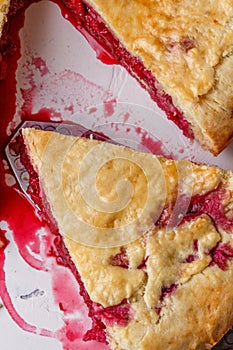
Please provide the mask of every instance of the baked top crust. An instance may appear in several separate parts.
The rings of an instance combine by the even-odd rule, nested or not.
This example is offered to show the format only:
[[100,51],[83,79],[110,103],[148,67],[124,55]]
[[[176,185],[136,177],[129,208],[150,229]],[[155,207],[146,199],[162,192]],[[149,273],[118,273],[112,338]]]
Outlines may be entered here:
[[233,41],[233,2],[228,0],[213,0],[203,3],[203,1],[190,1],[186,0],[178,1],[131,0],[127,1],[121,0],[86,0],[96,10],[130,53],[142,60],[146,68],[150,70],[159,82],[160,89],[172,97],[173,103],[183,114],[190,123],[196,137],[204,147],[217,155],[233,139],[233,120],[232,116],[233,106],[233,57],[232,53]]
[[0,38],[2,34],[2,31],[4,24],[5,23],[7,19],[7,15],[9,8],[10,4],[10,0],[0,0]]
[[[103,308],[124,304],[126,300],[130,308],[126,322],[122,324],[111,322],[106,318],[102,320],[106,325],[108,341],[113,350],[134,350],[136,342],[139,350],[155,350],[205,349],[216,343],[233,324],[233,293],[230,280],[233,282],[233,237],[232,233],[233,221],[233,173],[214,167],[193,164],[188,161],[173,161],[103,142],[94,140],[61,135],[57,133],[31,129],[23,129],[22,134],[31,162],[39,177],[44,194],[58,225],[66,246],[92,301]],[[136,237],[122,245],[101,239],[102,248],[97,239],[94,243],[82,238],[91,232],[82,232],[81,236],[70,234],[69,227],[80,227],[77,222],[80,218],[95,227],[119,228],[121,223],[128,228],[130,220],[134,221],[137,213],[141,213],[141,202],[145,206],[143,199],[150,182],[155,186],[162,187],[165,197],[160,190],[153,192],[156,210],[161,207],[157,205],[162,200],[165,207],[177,200],[178,188],[182,182],[182,194],[191,198],[198,196],[200,202],[203,195],[206,203],[211,200],[210,194],[214,193],[214,208],[219,207],[229,225],[225,225],[210,211],[202,210],[197,215],[191,216],[176,225],[170,226],[156,224],[145,233]],[[135,188],[136,197],[132,196],[131,205],[115,212],[111,211],[105,214],[105,218],[91,205],[86,206],[87,196],[80,200],[81,186],[77,181],[82,170],[82,163],[88,164],[84,172],[85,178],[89,176],[88,169],[95,170],[92,155],[93,150],[97,150],[100,158],[94,158],[99,166],[94,178],[97,191],[101,198],[110,206],[116,199],[114,190],[119,179],[122,179],[122,169],[126,180],[131,181]],[[150,169],[158,171],[157,162],[162,166],[163,182],[158,173],[154,173],[157,184],[148,176]],[[109,150],[112,160],[104,162],[105,150]],[[141,170],[137,167],[146,165],[141,160],[145,156],[147,167]],[[71,218],[70,210],[76,215]]]

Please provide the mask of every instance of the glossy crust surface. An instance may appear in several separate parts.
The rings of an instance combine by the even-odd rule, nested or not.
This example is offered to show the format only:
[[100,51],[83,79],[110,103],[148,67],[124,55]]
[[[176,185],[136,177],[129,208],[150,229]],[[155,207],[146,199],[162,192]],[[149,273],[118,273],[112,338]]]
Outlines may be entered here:
[[[155,226],[145,234],[131,242],[120,246],[100,248],[79,243],[67,233],[71,218],[68,212],[71,207],[75,210],[76,218],[73,227],[77,224],[77,219],[83,209],[88,210],[93,225],[119,226],[119,217],[126,226],[131,218],[135,219],[136,208],[140,208],[141,202],[132,196],[133,205],[130,210],[119,211],[112,216],[107,213],[105,220],[91,207],[84,207],[83,202],[77,203],[77,198],[70,192],[68,198],[64,194],[64,188],[71,188],[77,193],[77,184],[75,180],[80,173],[80,160],[85,160],[90,151],[104,142],[73,137],[32,129],[23,129],[23,136],[33,167],[37,172],[45,195],[72,259],[75,264],[91,300],[105,307],[118,305],[126,299],[130,305],[129,320],[123,325],[115,324],[104,320],[110,345],[113,350],[135,350],[135,343],[138,350],[177,350],[184,349],[191,350],[210,349],[233,324],[233,291],[231,287],[233,280],[233,235],[205,212],[193,217],[172,228],[164,226]],[[137,197],[143,198],[145,190],[144,178],[139,171],[134,171],[134,164],[141,164],[141,158],[145,157],[148,164],[149,159],[161,163],[166,187],[164,204],[165,208],[176,199],[180,178],[184,184],[182,193],[188,196],[204,195],[223,188],[225,194],[221,199],[221,210],[232,223],[233,217],[233,173],[204,165],[196,165],[186,161],[173,161],[131,150],[125,147],[103,143],[110,154],[114,148],[115,158],[104,166],[101,159],[100,178],[96,177],[97,189],[106,202],[112,202],[111,192],[116,183],[115,175],[122,177],[122,155],[125,154],[124,161],[130,162],[130,181],[138,188]],[[214,263],[213,257],[217,247],[223,247],[224,266]],[[62,206],[68,199],[70,208]],[[69,163],[73,167],[65,167]],[[158,203],[158,197],[153,199]],[[160,191],[154,193],[159,196]],[[123,167],[126,172],[129,168]],[[120,155],[120,160],[115,156]],[[82,216],[86,221],[87,217]]]
[[212,0],[207,2],[183,0],[176,1],[132,0],[127,1],[121,0],[86,0],[95,9],[129,52],[142,60],[146,68],[151,71],[160,84],[160,89],[172,97],[173,103],[184,115],[191,125],[194,134],[204,148],[209,150],[216,155],[220,152],[229,144],[233,137],[233,87],[232,83],[233,75],[233,57],[232,53],[233,41],[233,2],[228,0]]

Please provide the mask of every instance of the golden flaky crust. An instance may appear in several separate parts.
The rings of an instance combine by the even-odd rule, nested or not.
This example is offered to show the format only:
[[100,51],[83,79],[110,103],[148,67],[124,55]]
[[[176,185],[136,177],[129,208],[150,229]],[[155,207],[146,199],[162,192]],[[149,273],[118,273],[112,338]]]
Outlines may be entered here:
[[9,8],[10,4],[10,0],[0,0],[0,38],[2,34],[2,31],[4,24],[5,23],[7,19],[7,15]]
[[183,114],[190,123],[196,137],[204,148],[208,149],[216,155],[224,149],[231,141],[233,137],[233,56],[232,52],[233,44],[233,3],[229,0],[212,0],[207,2],[184,0],[175,1],[171,0],[162,1],[156,0],[86,0],[96,10],[130,53],[140,58],[144,64],[154,75],[158,81],[162,90],[172,97],[173,103]]
[[[131,309],[129,322],[123,326],[106,323],[108,339],[112,350],[135,350],[135,343],[138,350],[193,350],[210,349],[233,324],[233,260],[229,259],[223,269],[216,264],[211,264],[212,258],[210,253],[218,246],[233,247],[233,234],[228,233],[207,214],[196,216],[172,229],[154,227],[138,238],[121,246],[107,246],[103,247],[89,246],[76,241],[69,233],[70,220],[74,220],[74,228],[80,215],[84,221],[90,219],[92,225],[109,227],[118,226],[121,221],[125,226],[132,219],[143,201],[145,190],[145,178],[133,167],[141,164],[141,158],[145,157],[150,166],[142,171],[148,175],[152,163],[158,161],[164,175],[165,190],[164,207],[175,201],[180,181],[183,185],[182,194],[188,196],[203,195],[220,188],[224,188],[227,194],[221,199],[222,210],[229,219],[233,219],[233,173],[204,165],[197,165],[187,161],[173,161],[98,141],[73,137],[32,129],[23,129],[23,136],[32,164],[38,175],[45,194],[71,257],[77,268],[91,300],[105,307],[117,305],[127,298]],[[116,199],[114,191],[118,175],[122,181],[122,167],[126,177],[137,189],[137,198],[132,197],[131,211],[123,210],[124,218],[121,211],[106,215],[105,221],[93,207],[86,208],[88,216],[83,215],[84,204],[77,203],[79,185],[76,181],[80,174],[82,160],[87,161],[92,150],[104,145],[98,156],[103,157],[105,148],[112,154],[113,148],[115,158],[106,164],[100,159],[99,173],[95,178],[98,192],[111,206],[111,201]],[[118,255],[123,253],[127,266],[115,263]],[[154,199],[156,203],[162,198],[159,190]],[[157,172],[154,176],[158,181],[158,187],[162,186]],[[76,216],[71,218],[69,213],[70,207]],[[130,167],[125,166],[125,162],[129,162]],[[95,167],[92,162],[89,167]],[[64,206],[65,201],[69,206]]]

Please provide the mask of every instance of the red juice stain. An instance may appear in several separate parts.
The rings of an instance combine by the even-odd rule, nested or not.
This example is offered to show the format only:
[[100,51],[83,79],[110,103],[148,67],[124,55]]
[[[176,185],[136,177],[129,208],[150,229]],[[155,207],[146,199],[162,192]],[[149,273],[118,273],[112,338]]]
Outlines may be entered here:
[[165,157],[169,159],[176,159],[175,155],[171,152],[171,153],[165,151],[164,148],[163,142],[159,140],[155,140],[149,135],[148,135],[147,131],[143,131],[143,133],[140,127],[136,128],[136,132],[140,135],[141,133],[141,145],[145,147],[151,152],[156,155],[160,155]]
[[52,117],[53,118],[55,117],[58,119],[56,120],[62,121],[62,118],[61,113],[50,108],[43,108],[37,113],[32,114],[30,113],[25,113],[26,120],[39,121],[44,122],[42,121],[46,122],[50,121]]
[[[53,289],[55,292],[55,300],[61,311],[67,314],[72,314],[76,310],[82,312],[82,316],[86,314],[86,318],[88,315],[88,310],[86,306],[84,306],[83,301],[80,296],[79,291],[79,287],[74,277],[70,271],[66,268],[53,264],[52,269],[56,269],[56,274],[53,274],[52,278],[53,282]],[[61,289],[61,285],[63,286]],[[91,322],[90,325],[91,327]]]
[[[10,17],[3,33],[3,38],[1,42],[1,47],[4,46],[5,52],[2,54],[4,67],[7,79],[0,80],[0,103],[1,117],[0,140],[0,150],[1,154],[0,171],[0,179],[1,195],[0,199],[1,219],[7,222],[10,228],[19,239],[21,252],[24,249],[26,237],[28,238],[29,232],[32,232],[42,224],[38,225],[39,220],[35,215],[30,205],[24,197],[20,193],[17,186],[9,187],[5,184],[4,176],[5,172],[3,164],[4,154],[4,148],[8,141],[8,136],[6,131],[9,124],[13,119],[15,111],[16,81],[15,74],[17,66],[17,61],[20,56],[20,43],[18,33],[24,22],[24,11],[20,10],[16,17]],[[0,256],[0,294],[4,304],[12,318],[22,329],[34,333],[38,332],[36,327],[28,324],[24,321],[16,311],[13,305],[5,283],[5,273],[4,269],[5,257],[5,251],[1,251]],[[30,263],[38,267],[37,260]],[[48,334],[45,329],[40,332]],[[36,244],[33,248],[37,251]],[[8,49],[14,47],[14,50]],[[3,233],[1,231],[1,238]],[[6,28],[8,32],[6,34]],[[7,242],[5,237],[5,242]]]
[[[20,195],[16,188],[8,188],[7,191],[9,200],[6,207],[6,212],[3,212],[3,218],[8,224],[13,233],[13,236],[19,250],[20,254],[28,264],[32,267],[40,270],[44,268],[44,265],[41,259],[41,241],[38,231],[45,225],[42,222],[37,216],[34,208],[28,201],[24,196]],[[35,255],[40,256],[40,258],[36,259]],[[14,215],[11,214],[13,211]]]
[[4,149],[9,139],[6,131],[11,120],[12,122],[15,111],[16,81],[15,74],[17,67],[17,61],[20,56],[20,43],[18,33],[24,22],[24,11],[20,10],[17,14],[17,16],[10,17],[7,24],[8,31],[7,36],[14,44],[15,49],[14,52],[6,53],[4,57],[7,61],[6,69],[7,71],[7,79],[1,80],[0,83],[0,103],[1,117],[0,140],[0,149],[1,155],[0,170],[1,178],[0,176],[1,194],[0,200],[1,214],[1,218],[9,223],[10,229],[18,231],[22,241],[22,248],[25,243],[26,237],[28,238],[28,232],[35,230],[35,228],[41,227],[41,222],[36,216],[32,207],[18,189],[18,186],[8,187],[5,183],[4,176],[5,172],[3,164],[3,158],[5,160]]
[[[74,105],[72,104],[70,105],[65,107],[64,110],[69,111],[73,114],[74,112]],[[60,116],[61,118],[61,115]]]
[[[67,272],[61,272],[61,267],[54,263],[55,258],[47,255],[52,246],[54,237],[48,229],[46,225],[38,216],[34,207],[22,193],[17,185],[10,187],[5,184],[5,172],[3,160],[5,160],[4,149],[11,136],[7,133],[10,123],[12,134],[17,126],[12,124],[16,108],[16,78],[15,74],[17,67],[17,62],[20,57],[20,41],[18,33],[23,26],[25,9],[22,9],[17,12],[17,16],[12,15],[9,19],[6,27],[8,32],[5,36],[10,43],[8,46],[15,49],[6,51],[3,58],[8,62],[3,64],[5,73],[6,79],[0,80],[0,107],[1,113],[0,146],[1,157],[0,168],[0,177],[1,195],[0,200],[1,216],[0,220],[6,221],[13,234],[13,238],[21,255],[28,264],[34,268],[46,271],[52,275],[54,296],[59,312],[59,303],[62,303],[64,320],[64,326],[59,330],[55,334],[45,329],[37,329],[37,327],[29,324],[17,313],[7,289],[4,266],[6,250],[4,250],[8,242],[2,230],[0,234],[1,239],[0,256],[0,295],[4,304],[12,318],[18,325],[22,329],[28,332],[35,333],[45,336],[54,337],[60,340],[63,344],[63,348],[69,350],[74,349],[76,350],[107,349],[107,346],[93,341],[86,343],[82,341],[82,337],[89,328],[91,322],[87,314],[85,305],[77,289],[70,287],[74,283],[72,274]],[[43,109],[38,114],[31,115],[32,105],[31,100],[25,96],[25,103],[21,115],[21,120],[31,120],[50,121],[53,110]],[[47,69],[45,63],[37,57],[32,63],[38,68],[42,74],[47,74]],[[77,309],[80,312],[79,319],[69,315]],[[38,234],[42,227],[46,232],[42,235]],[[14,6],[18,4],[13,1]],[[68,286],[65,290],[63,286]],[[39,259],[35,258],[37,254]]]
[[184,149],[182,147],[179,151],[180,154],[183,154],[184,153]]
[[57,3],[61,10],[63,17],[71,23],[86,39],[91,47],[92,47],[96,54],[97,59],[101,60],[103,63],[112,65],[113,64],[119,64],[119,63],[99,42],[99,41],[94,38],[87,30],[83,24],[83,21],[85,21],[85,7],[81,1],[77,1],[73,2],[74,4],[70,1],[64,0],[65,6],[61,1],[57,0],[53,0],[53,2]]
[[40,57],[32,57],[32,63],[40,72],[41,76],[43,76],[49,73],[49,70],[47,66],[45,61]]
[[103,48],[84,28],[80,29],[79,27],[79,30],[84,36],[87,40],[89,44],[94,50],[96,54],[96,58],[100,60],[102,63],[110,65],[114,64],[118,64],[118,63],[114,57],[113,57],[105,50]]
[[104,117],[110,117],[114,114],[114,110],[116,105],[116,99],[114,99],[110,101],[105,101],[104,104]]
[[59,339],[63,346],[63,350],[109,350],[109,346],[93,341],[91,341],[85,342],[80,339],[80,334],[79,329],[80,325],[78,321],[76,320],[68,319],[70,320],[65,319],[64,324],[65,322],[64,327],[59,330],[56,335],[56,339]]
[[140,127],[136,127],[135,130],[137,134],[141,134],[142,130]]
[[162,155],[164,153],[163,148],[162,150],[163,145],[161,141],[157,141],[153,140],[153,138],[148,135],[147,132],[143,132],[143,134],[141,136],[141,143],[142,145],[147,147],[153,154]]
[[91,114],[97,112],[97,108],[96,107],[92,107],[91,109],[90,107],[89,114]]
[[130,115],[127,111],[124,115],[124,118],[123,123],[127,123],[128,119],[129,119]]
[[63,314],[64,326],[55,333],[55,338],[60,340],[63,345],[63,349],[71,350],[72,349],[77,350],[93,349],[105,350],[109,349],[106,345],[93,341],[84,342],[83,339],[84,335],[91,327],[91,321],[88,315],[88,309],[79,293],[79,287],[75,279],[70,270],[53,262],[51,271],[52,275],[53,290],[55,301]]

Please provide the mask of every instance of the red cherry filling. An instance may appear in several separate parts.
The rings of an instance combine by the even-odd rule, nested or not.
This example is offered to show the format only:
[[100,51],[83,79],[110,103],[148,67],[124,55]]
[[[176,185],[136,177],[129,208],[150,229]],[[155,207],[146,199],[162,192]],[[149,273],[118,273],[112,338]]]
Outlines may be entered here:
[[193,248],[194,254],[191,254],[187,256],[184,262],[190,263],[198,259],[199,258],[197,252],[198,254],[198,240],[194,240],[193,244]]
[[110,258],[110,264],[114,266],[118,266],[123,268],[127,268],[129,267],[129,263],[127,255],[127,252],[125,248],[121,248],[121,252]]
[[161,309],[167,305],[164,303],[165,298],[170,295],[174,294],[178,287],[178,284],[174,283],[173,284],[165,286],[162,287],[159,302],[160,300],[160,305],[155,307],[156,312],[159,314],[163,310]]
[[[166,227],[164,226],[175,227],[177,222],[178,225],[180,225],[190,221],[203,214],[206,214],[210,216],[215,224],[220,227],[224,230],[229,233],[233,233],[233,213],[227,216],[224,210],[223,204],[226,198],[231,196],[228,190],[222,184],[218,188],[206,194],[200,195],[196,195],[190,198],[186,195],[183,195],[178,198],[178,206],[174,204],[169,204],[169,206],[165,207],[159,219],[156,224],[160,227]],[[179,214],[181,217],[180,221],[176,219],[179,218]]]
[[233,247],[229,246],[231,245],[227,243],[221,244],[220,242],[217,246],[210,250],[209,254],[212,258],[210,265],[217,265],[220,269],[225,270],[227,269],[227,264],[229,260],[233,260]]
[[222,203],[226,197],[230,195],[224,187],[221,187],[205,195],[196,195],[191,199],[190,212],[195,213],[204,213],[212,217],[215,223],[223,229],[228,232],[233,233],[233,215],[231,218],[226,216],[224,212]]
[[[88,4],[81,0],[72,1],[66,0],[62,0],[73,15],[74,24],[79,30],[85,29],[102,47],[108,54],[113,63],[118,63],[125,67],[130,74],[137,79],[141,86],[146,88],[152,98],[158,105],[161,109],[165,111],[169,119],[173,121],[183,132],[185,136],[192,138],[194,137],[190,125],[179,110],[173,105],[172,98],[163,92],[157,81],[150,71],[146,69],[141,60],[129,53],[120,43],[100,17]],[[183,42],[182,44],[185,49],[189,48],[192,44],[191,39]]]
[[139,269],[143,269],[141,270],[146,269],[147,265],[147,262],[149,258],[149,256],[147,256],[137,268]]
[[175,292],[178,286],[177,284],[173,283],[173,284],[166,286],[162,287],[160,299],[161,302],[163,302],[163,300],[164,300],[166,296],[171,295]]
[[94,304],[95,315],[99,316],[100,319],[104,320],[107,325],[112,326],[116,324],[120,326],[126,326],[131,318],[132,318],[132,314],[130,305],[127,299],[124,299],[119,305],[113,306],[112,306],[105,308],[98,304]]
[[198,259],[198,256],[194,254],[190,254],[185,260],[185,262],[190,263]]
[[189,37],[184,37],[182,40],[178,41],[171,41],[166,43],[165,45],[168,50],[169,51],[171,52],[175,50],[181,50],[185,52],[187,52],[191,49],[195,47],[195,43],[193,39]]

